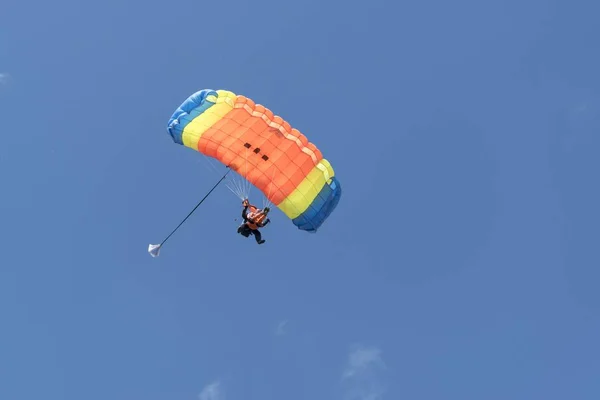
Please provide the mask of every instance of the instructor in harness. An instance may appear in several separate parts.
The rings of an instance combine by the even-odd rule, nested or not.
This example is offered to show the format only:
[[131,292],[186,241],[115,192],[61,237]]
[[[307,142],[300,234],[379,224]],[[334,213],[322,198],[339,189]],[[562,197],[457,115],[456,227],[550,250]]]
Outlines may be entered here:
[[251,234],[255,236],[256,241],[258,244],[262,244],[266,241],[262,237],[261,233],[258,229],[267,225],[270,221],[267,217],[270,210],[267,206],[262,211],[249,203],[248,199],[245,199],[242,203],[243,207],[242,216],[244,223],[238,227],[237,232],[247,238]]

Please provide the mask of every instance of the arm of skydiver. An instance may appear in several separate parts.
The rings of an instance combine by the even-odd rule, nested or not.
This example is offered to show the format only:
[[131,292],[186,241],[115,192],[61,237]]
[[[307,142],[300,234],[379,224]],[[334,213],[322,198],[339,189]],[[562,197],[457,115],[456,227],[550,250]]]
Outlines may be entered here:
[[266,221],[260,225],[262,226],[260,227],[265,227],[269,222],[270,224],[270,219],[266,219]]

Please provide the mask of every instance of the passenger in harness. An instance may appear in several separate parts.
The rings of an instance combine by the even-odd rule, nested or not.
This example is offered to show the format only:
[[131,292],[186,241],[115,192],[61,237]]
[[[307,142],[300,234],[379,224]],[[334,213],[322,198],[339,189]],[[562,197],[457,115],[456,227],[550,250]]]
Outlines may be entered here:
[[242,216],[244,223],[238,227],[237,232],[246,238],[251,234],[255,236],[256,241],[258,244],[262,244],[266,241],[262,237],[261,233],[258,229],[267,225],[271,221],[267,217],[270,210],[267,206],[262,211],[255,206],[249,203],[248,199],[245,199],[242,204],[244,208],[242,212]]

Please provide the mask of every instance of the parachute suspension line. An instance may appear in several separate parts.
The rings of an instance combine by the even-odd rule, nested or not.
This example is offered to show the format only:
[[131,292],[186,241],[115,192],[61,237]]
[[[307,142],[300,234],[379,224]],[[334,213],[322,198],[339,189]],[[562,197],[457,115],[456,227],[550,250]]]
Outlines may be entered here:
[[232,180],[236,186],[237,190],[237,194],[240,199],[243,200],[247,197],[246,196],[244,192],[243,182],[243,178],[240,176],[239,175],[239,180],[235,179],[232,179]]
[[219,169],[215,165],[212,160],[211,157],[204,155],[203,154],[201,158],[204,160],[208,167],[210,169],[214,172],[218,174],[220,173]]
[[242,200],[247,199],[251,188],[251,184],[248,180],[243,177],[247,176],[248,170],[248,149],[246,149],[245,153],[243,171],[244,175],[238,174],[236,178],[231,178],[232,183],[236,186],[236,193],[238,197]]
[[236,195],[236,197],[240,197],[240,192],[238,187],[237,186],[237,182],[232,180],[231,181],[226,184],[226,185],[230,191]]
[[[229,176],[228,178],[228,182],[225,182],[225,186],[235,195],[241,198],[241,193],[240,189],[239,189],[236,181]],[[214,163],[212,158],[207,156],[203,156],[202,159],[204,159],[208,167],[214,172],[218,174],[220,174],[220,170],[219,169]]]
[[[239,197],[239,194],[236,186],[235,185],[235,181],[232,180],[230,176],[228,179],[225,183],[225,185],[232,193],[238,197]],[[207,157],[206,157],[213,168],[218,175],[220,171],[218,167],[214,165],[213,160]]]
[[[245,179],[241,182],[243,186],[243,192],[244,198],[248,198],[250,190],[250,184],[249,180]],[[246,147],[245,156],[245,164],[244,168],[245,168],[244,176],[248,177],[248,153],[249,149],[247,148]]]
[[242,200],[243,200],[243,189],[242,191],[241,186],[239,183],[236,178],[230,177],[229,178],[229,183],[231,186],[228,185],[228,187],[236,196]]
[[271,195],[273,191],[274,181],[275,172],[276,172],[275,164],[273,164],[272,167],[273,171],[272,172],[272,176],[270,181],[269,190],[267,195],[264,199],[263,202],[263,209],[266,207],[270,207],[270,209],[273,205],[273,204],[270,199]]
[[227,176],[231,170],[228,166],[227,171],[220,179],[211,189],[198,203],[189,213],[179,224],[160,244],[156,245],[150,244],[148,248],[148,251],[152,257],[158,257],[160,249],[167,241],[183,224],[195,211],[206,199],[217,187]]

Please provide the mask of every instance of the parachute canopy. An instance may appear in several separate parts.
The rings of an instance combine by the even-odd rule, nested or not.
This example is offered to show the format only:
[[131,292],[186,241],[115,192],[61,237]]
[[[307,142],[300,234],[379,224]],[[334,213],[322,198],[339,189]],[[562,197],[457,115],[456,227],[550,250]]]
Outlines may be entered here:
[[300,132],[270,110],[246,97],[224,90],[203,89],[193,94],[180,105],[169,120],[167,129],[174,141],[215,159],[235,171],[255,186],[301,230],[315,233],[336,207],[340,199],[342,191],[331,164],[324,158],[319,149]]

